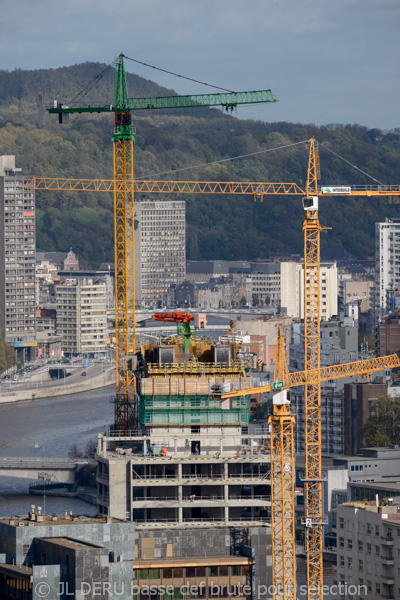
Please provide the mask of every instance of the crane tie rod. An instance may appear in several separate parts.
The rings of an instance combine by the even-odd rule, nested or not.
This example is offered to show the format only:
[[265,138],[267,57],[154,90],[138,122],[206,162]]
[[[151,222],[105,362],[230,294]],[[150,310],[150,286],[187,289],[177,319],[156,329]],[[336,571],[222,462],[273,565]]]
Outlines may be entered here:
[[297,142],[259,151],[219,160],[181,168],[162,172],[155,173],[147,175],[141,176],[140,179],[147,179],[178,172],[193,169],[209,166],[222,163],[241,159],[251,157],[256,155],[263,154],[270,152],[295,146],[308,143],[309,140],[302,140],[304,141]]
[[197,83],[210,87],[224,91],[232,93],[237,93],[232,90],[206,83],[186,76],[178,74],[168,70],[163,69],[153,65],[148,64],[144,62],[129,57],[125,55],[123,55],[125,59],[162,72],[181,78]]
[[374,181],[380,185],[384,185],[384,184],[358,167],[354,164],[349,161],[335,152],[327,146],[325,144],[319,143],[319,145],[330,152],[343,161],[348,164],[356,170],[360,172]]

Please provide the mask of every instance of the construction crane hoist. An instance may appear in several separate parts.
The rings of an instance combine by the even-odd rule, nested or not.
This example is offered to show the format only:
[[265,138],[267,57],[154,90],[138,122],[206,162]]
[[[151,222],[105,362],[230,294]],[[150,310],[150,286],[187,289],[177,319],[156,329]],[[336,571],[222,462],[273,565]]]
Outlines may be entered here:
[[193,315],[189,313],[177,312],[171,312],[167,313],[156,313],[151,316],[155,320],[163,322],[175,322],[181,325],[178,325],[177,334],[179,335],[183,335],[184,339],[184,349],[185,353],[190,353],[190,343],[191,337],[195,331],[190,328],[190,322],[194,321]]
[[[116,363],[117,367],[115,415],[116,426],[121,430],[136,427],[136,382],[134,374],[135,335],[134,238],[134,193],[235,194],[251,195],[254,200],[263,200],[264,195],[302,195],[306,217],[303,223],[304,239],[304,340],[305,371],[298,373],[287,373],[283,337],[278,335],[277,369],[275,373],[275,383],[280,390],[274,399],[273,414],[271,418],[271,457],[272,519],[274,599],[295,600],[294,495],[293,417],[291,416],[287,388],[304,384],[306,429],[305,510],[308,600],[322,600],[322,566],[323,530],[320,407],[320,383],[325,380],[356,375],[367,375],[379,370],[398,367],[400,362],[396,355],[330,367],[320,368],[320,227],[318,216],[318,196],[384,196],[396,203],[400,195],[400,186],[338,187],[318,187],[317,182],[320,177],[319,156],[315,141],[311,139],[305,191],[295,183],[183,181],[164,181],[135,180],[133,170],[133,151],[132,110],[216,106],[231,109],[239,104],[278,101],[270,90],[251,92],[144,98],[128,98],[123,54],[118,57],[115,81],[115,105],[68,107],[59,102],[48,112],[58,114],[61,123],[65,114],[115,112],[115,128],[113,138],[114,180],[100,180],[45,178],[33,178],[26,186],[31,189],[47,190],[114,192],[115,274]],[[253,392],[248,389],[229,393],[222,397],[245,395]],[[269,390],[258,387],[253,390],[259,392]]]

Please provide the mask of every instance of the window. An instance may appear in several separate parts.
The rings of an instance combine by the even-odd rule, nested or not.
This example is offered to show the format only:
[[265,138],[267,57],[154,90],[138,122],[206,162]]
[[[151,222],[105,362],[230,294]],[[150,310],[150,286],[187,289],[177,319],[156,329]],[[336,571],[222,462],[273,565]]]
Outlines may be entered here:
[[372,548],[371,544],[369,543],[367,543],[367,554],[371,554]]
[[344,558],[342,555],[340,558],[340,566],[344,567]]
[[352,541],[353,540],[349,539],[347,541],[347,549],[352,549]]
[[369,524],[367,524],[367,535],[371,535],[372,531],[371,525]]
[[160,570],[158,569],[149,569],[149,578],[152,579],[159,579],[160,577]]
[[342,529],[344,529],[344,518],[340,517],[339,520],[339,527]]
[[344,539],[345,538],[341,537],[339,539],[339,546],[343,548],[344,546]]
[[376,545],[375,546],[375,556],[380,556],[380,546]]
[[358,543],[358,551],[361,552],[363,551],[363,542],[359,540]]
[[363,571],[363,560],[359,559],[358,564],[359,562],[358,569],[359,567],[359,571]]
[[353,564],[352,558],[350,557],[348,557],[347,562],[347,566],[348,568],[352,568]]
[[172,577],[172,568],[163,568],[163,579],[171,579]]
[[379,530],[379,526],[375,525],[375,536],[378,537],[379,537],[380,534]]

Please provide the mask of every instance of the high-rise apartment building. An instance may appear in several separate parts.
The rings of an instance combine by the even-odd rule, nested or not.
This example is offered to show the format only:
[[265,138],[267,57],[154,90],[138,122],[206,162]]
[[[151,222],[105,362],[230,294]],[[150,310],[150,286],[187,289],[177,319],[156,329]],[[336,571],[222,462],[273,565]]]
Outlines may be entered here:
[[392,306],[392,297],[400,288],[400,219],[390,219],[386,218],[385,222],[377,223],[375,225],[375,300],[374,304],[377,317],[385,315],[389,311]]
[[365,598],[373,600],[387,599],[394,600],[400,597],[400,571],[398,565],[400,553],[400,506],[390,499],[385,503],[368,504],[364,502],[354,502],[339,506],[337,510],[337,532],[338,536],[337,555],[338,592],[337,598],[341,600]]
[[[321,367],[355,361],[358,357],[358,319],[351,313],[352,305],[346,305],[346,315],[342,313],[340,320],[321,321],[320,341]],[[321,388],[321,424],[322,438],[321,447],[323,454],[343,454],[345,446],[343,384],[351,381],[350,377],[325,382]],[[294,432],[295,450],[299,452],[305,452],[305,405],[303,388],[292,388],[292,410],[296,417]],[[292,323],[290,353],[290,371],[304,370],[304,323],[296,322]]]
[[169,285],[180,283],[185,280],[186,257],[185,242],[186,238],[185,201],[154,201],[144,200],[135,203],[135,235],[134,239],[135,261],[135,296],[136,302],[166,302]]
[[56,286],[57,318],[57,334],[62,336],[62,344],[63,352],[68,355],[81,354],[93,355],[106,353],[107,337],[107,323],[106,319],[107,297],[107,289],[105,283],[96,282],[91,279],[81,279],[75,278]]
[[0,156],[0,205],[1,209],[0,228],[0,330],[4,340],[13,347],[18,360],[25,361],[35,358],[36,346],[35,303],[35,265],[36,261],[35,248],[35,191],[25,189],[26,179],[22,174],[21,169],[15,167],[15,155]]

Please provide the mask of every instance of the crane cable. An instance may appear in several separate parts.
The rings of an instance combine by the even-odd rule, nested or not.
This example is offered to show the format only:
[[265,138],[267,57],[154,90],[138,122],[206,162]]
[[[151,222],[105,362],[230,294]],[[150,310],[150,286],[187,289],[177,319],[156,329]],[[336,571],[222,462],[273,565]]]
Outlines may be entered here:
[[111,63],[104,68],[99,74],[77,91],[75,95],[67,104],[70,105],[75,102],[76,102],[85,96],[106,74],[115,64],[117,59],[114,59]]
[[276,147],[262,150],[250,153],[228,158],[215,161],[208,162],[181,168],[157,173],[153,173],[149,175],[141,176],[140,179],[146,179],[154,177],[157,177],[191,169],[194,169],[227,162],[249,157],[295,146],[302,144],[306,144],[309,140],[302,140],[304,141],[297,142]]
[[179,74],[146,63],[129,57],[125,55],[123,55],[125,59],[162,72],[190,81],[216,89],[231,93],[236,93],[235,91],[231,90],[218,86],[201,81]]
[[345,162],[355,169],[371,179],[380,185],[384,185],[384,184],[358,167],[352,163],[335,152],[327,146],[325,144],[319,143],[320,147],[321,146]]

